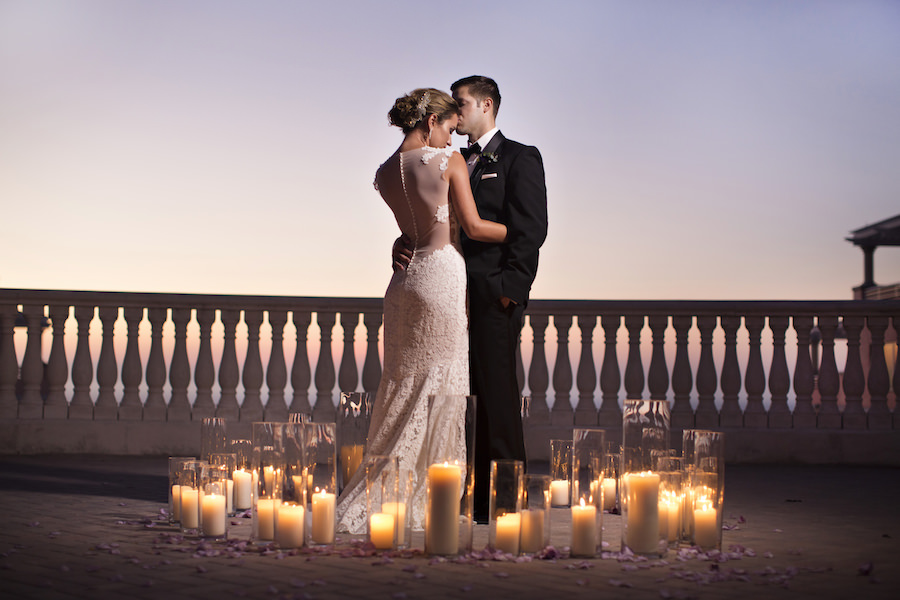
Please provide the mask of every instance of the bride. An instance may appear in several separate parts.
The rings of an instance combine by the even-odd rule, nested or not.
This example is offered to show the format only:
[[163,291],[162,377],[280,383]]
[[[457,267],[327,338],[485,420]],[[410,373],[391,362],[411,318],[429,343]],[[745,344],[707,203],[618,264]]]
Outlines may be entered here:
[[[431,88],[420,88],[398,99],[388,113],[391,125],[399,127],[405,136],[401,145],[376,171],[375,186],[392,211],[403,235],[412,241],[413,256],[406,270],[396,268],[384,297],[384,368],[373,411],[365,455],[398,456],[401,470],[413,471],[415,480],[411,516],[413,529],[423,530],[425,505],[425,474],[432,456],[458,456],[461,464],[465,462],[464,415],[458,412],[442,423],[439,439],[426,439],[429,395],[468,395],[470,390],[466,304],[466,272],[457,229],[460,225],[470,239],[488,242],[503,242],[507,235],[506,225],[480,219],[471,189],[466,161],[449,146],[458,121],[458,105],[447,93]],[[366,533],[365,472],[360,468],[342,493],[337,507],[338,531]]]

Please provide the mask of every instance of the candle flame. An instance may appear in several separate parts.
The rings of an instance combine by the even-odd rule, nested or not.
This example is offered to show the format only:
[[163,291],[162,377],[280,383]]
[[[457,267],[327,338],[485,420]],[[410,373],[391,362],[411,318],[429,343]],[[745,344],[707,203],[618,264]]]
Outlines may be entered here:
[[581,497],[580,502],[581,507],[585,507],[585,501],[583,497],[582,499]]

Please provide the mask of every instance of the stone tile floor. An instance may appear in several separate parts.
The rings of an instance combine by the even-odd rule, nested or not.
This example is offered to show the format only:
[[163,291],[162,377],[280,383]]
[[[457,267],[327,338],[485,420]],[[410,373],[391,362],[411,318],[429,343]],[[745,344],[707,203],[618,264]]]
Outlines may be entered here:
[[[617,515],[604,515],[605,557],[588,560],[567,558],[568,510],[554,509],[551,542],[562,554],[555,559],[494,560],[484,551],[488,526],[477,526],[474,555],[450,561],[431,559],[418,550],[388,555],[364,551],[359,540],[345,535],[335,549],[327,551],[262,552],[247,541],[250,519],[233,519],[229,541],[210,544],[187,538],[158,518],[166,500],[167,464],[165,457],[56,456],[0,456],[0,506],[4,519],[0,534],[0,598],[81,599],[154,599],[257,598],[266,600],[347,598],[420,599],[543,598],[899,598],[900,587],[900,469],[868,467],[730,466],[726,471],[724,554],[718,557],[696,556],[689,550],[672,551],[663,560],[637,561],[618,559],[620,524]],[[414,548],[422,548],[421,533],[413,539]]]

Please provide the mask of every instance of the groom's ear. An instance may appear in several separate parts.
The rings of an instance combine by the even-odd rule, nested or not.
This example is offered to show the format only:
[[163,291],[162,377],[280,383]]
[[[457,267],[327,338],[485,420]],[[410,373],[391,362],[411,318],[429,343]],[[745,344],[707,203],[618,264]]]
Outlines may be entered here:
[[485,114],[489,112],[493,113],[493,98],[487,97],[482,101],[483,105],[483,110]]

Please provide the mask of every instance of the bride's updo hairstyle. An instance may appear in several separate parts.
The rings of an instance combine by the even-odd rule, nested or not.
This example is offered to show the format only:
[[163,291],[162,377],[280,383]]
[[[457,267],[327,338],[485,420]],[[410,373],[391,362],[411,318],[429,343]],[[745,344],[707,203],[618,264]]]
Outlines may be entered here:
[[420,123],[426,120],[429,114],[437,115],[438,121],[442,122],[458,112],[458,106],[455,100],[445,92],[432,88],[419,88],[397,99],[388,114],[391,125],[399,127],[405,135],[412,131]]

